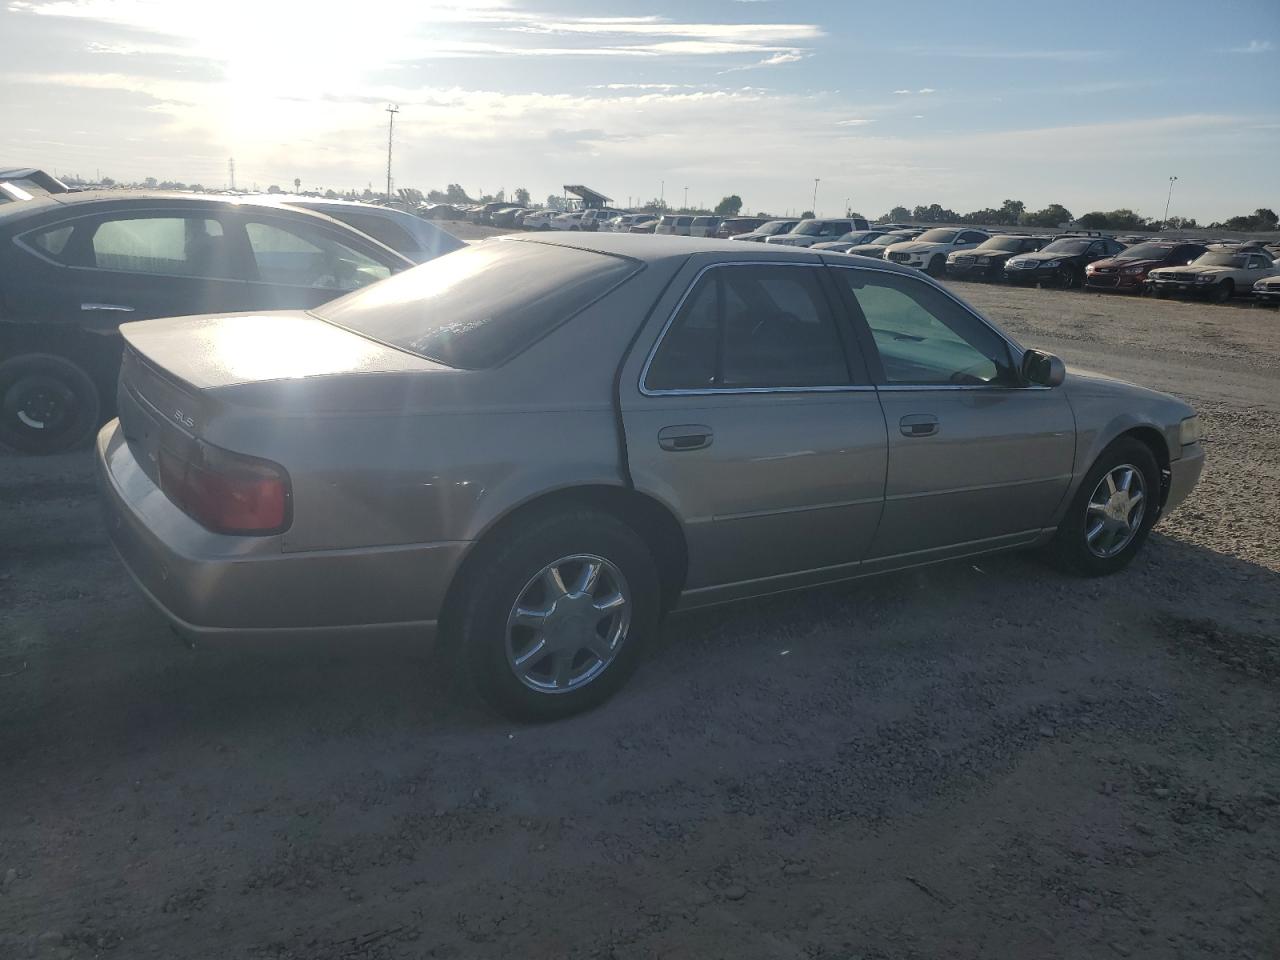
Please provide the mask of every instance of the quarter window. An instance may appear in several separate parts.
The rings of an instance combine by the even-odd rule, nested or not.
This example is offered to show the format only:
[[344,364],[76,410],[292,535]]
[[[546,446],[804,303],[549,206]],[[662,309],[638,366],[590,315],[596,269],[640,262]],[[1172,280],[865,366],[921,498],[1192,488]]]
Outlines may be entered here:
[[888,384],[953,385],[975,385],[1014,382],[1011,359],[1007,343],[994,331],[936,288],[911,278],[886,273],[837,268],[835,275],[847,286],[870,328]]
[[64,262],[63,255],[68,240],[74,229],[74,225],[69,224],[56,227],[36,233],[30,236],[30,242],[36,249],[59,262]]
[[390,276],[390,268],[345,244],[318,232],[264,222],[247,222],[245,228],[260,280],[273,283],[340,290],[354,290]]
[[190,217],[133,217],[102,222],[95,228],[90,245],[91,265],[104,269],[150,274],[211,278],[232,276],[230,253],[221,223],[215,220]]
[[795,388],[848,385],[850,376],[840,335],[821,284],[818,268],[761,265],[721,267],[705,272],[689,295],[655,355],[645,382],[648,389],[704,389]]

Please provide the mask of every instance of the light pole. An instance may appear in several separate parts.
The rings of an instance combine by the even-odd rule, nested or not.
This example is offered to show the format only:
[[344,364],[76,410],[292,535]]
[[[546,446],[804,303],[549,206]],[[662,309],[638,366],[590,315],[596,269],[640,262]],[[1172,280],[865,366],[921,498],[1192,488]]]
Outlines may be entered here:
[[816,202],[818,190],[818,186],[820,182],[820,178],[814,178],[814,187],[813,200],[811,210],[814,216],[817,217],[817,204]]
[[1170,176],[1166,206],[1164,216],[1162,223],[1162,229],[1168,230],[1168,221],[1173,185],[1178,178],[1177,176]]
[[395,115],[399,112],[398,106],[394,104],[389,104],[386,111],[389,115],[386,191],[387,200],[391,202],[392,196],[392,141]]
[[688,210],[688,187],[687,185],[683,187],[684,193],[684,198],[683,209]]

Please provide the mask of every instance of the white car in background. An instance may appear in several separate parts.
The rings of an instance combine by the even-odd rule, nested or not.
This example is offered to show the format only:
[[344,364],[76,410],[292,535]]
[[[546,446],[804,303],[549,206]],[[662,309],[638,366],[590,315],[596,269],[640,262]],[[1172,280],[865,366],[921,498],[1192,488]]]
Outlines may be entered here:
[[689,236],[694,237],[714,237],[723,218],[716,216],[700,216],[694,217],[689,229]]
[[765,244],[801,247],[809,247],[816,243],[834,241],[855,230],[866,230],[870,227],[865,219],[857,218],[811,218],[799,222],[790,233],[769,236],[765,240]]
[[560,215],[556,210],[538,210],[526,214],[523,218],[520,225],[526,230],[548,230],[552,229],[551,223]]
[[988,240],[990,236],[986,231],[961,228],[935,228],[924,232],[914,239],[889,246],[884,255],[885,260],[919,269],[935,277],[944,275],[948,255],[954,251],[971,249]]
[[576,211],[578,212],[565,213],[555,216],[549,223],[549,228],[553,230],[572,231],[578,231],[582,229],[581,221],[584,215],[584,211]]
[[625,214],[616,216],[601,224],[600,230],[606,232],[616,232],[625,233],[629,232],[631,227],[637,224],[658,219],[652,214],[638,213],[640,214]]

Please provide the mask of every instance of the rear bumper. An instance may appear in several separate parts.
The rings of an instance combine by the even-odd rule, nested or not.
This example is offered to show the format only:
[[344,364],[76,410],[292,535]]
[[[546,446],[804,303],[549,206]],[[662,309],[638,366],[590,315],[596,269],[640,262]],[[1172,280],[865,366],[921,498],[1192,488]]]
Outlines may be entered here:
[[115,419],[100,430],[95,449],[96,474],[103,499],[104,522],[111,542],[129,573],[146,597],[181,633],[196,637],[238,636],[271,637],[377,630],[432,636],[447,590],[469,544],[458,542],[283,553],[277,537],[232,537],[209,532],[179,510],[145,474],[126,442]]
[[1200,442],[1183,447],[1180,459],[1171,462],[1170,467],[1171,474],[1169,488],[1162,512],[1167,514],[1181,504],[1192,491],[1199,479],[1203,470],[1205,458],[1204,449]]

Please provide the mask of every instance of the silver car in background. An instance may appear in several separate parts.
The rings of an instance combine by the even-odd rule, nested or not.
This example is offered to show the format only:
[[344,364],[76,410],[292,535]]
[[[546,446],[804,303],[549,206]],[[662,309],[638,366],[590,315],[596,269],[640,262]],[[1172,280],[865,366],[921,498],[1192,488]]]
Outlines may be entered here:
[[420,217],[394,208],[358,202],[297,196],[268,195],[254,200],[304,208],[329,216],[375,239],[416,263],[423,263],[438,256],[460,249],[467,244],[439,226]]
[[1001,550],[1045,546],[1066,566],[1091,576],[1119,571],[1134,557],[1156,520],[1190,494],[1204,463],[1197,416],[1182,400],[1108,378],[1066,371],[1058,358],[1024,347],[919,271],[877,261],[729,241],[609,234],[493,238],[309,311],[203,316],[126,324],[118,416],[97,437],[97,462],[111,540],[139,585],[181,632],[206,637],[376,630],[442,635],[484,695],[509,715],[536,720],[562,716],[601,702],[624,683],[667,612]]

